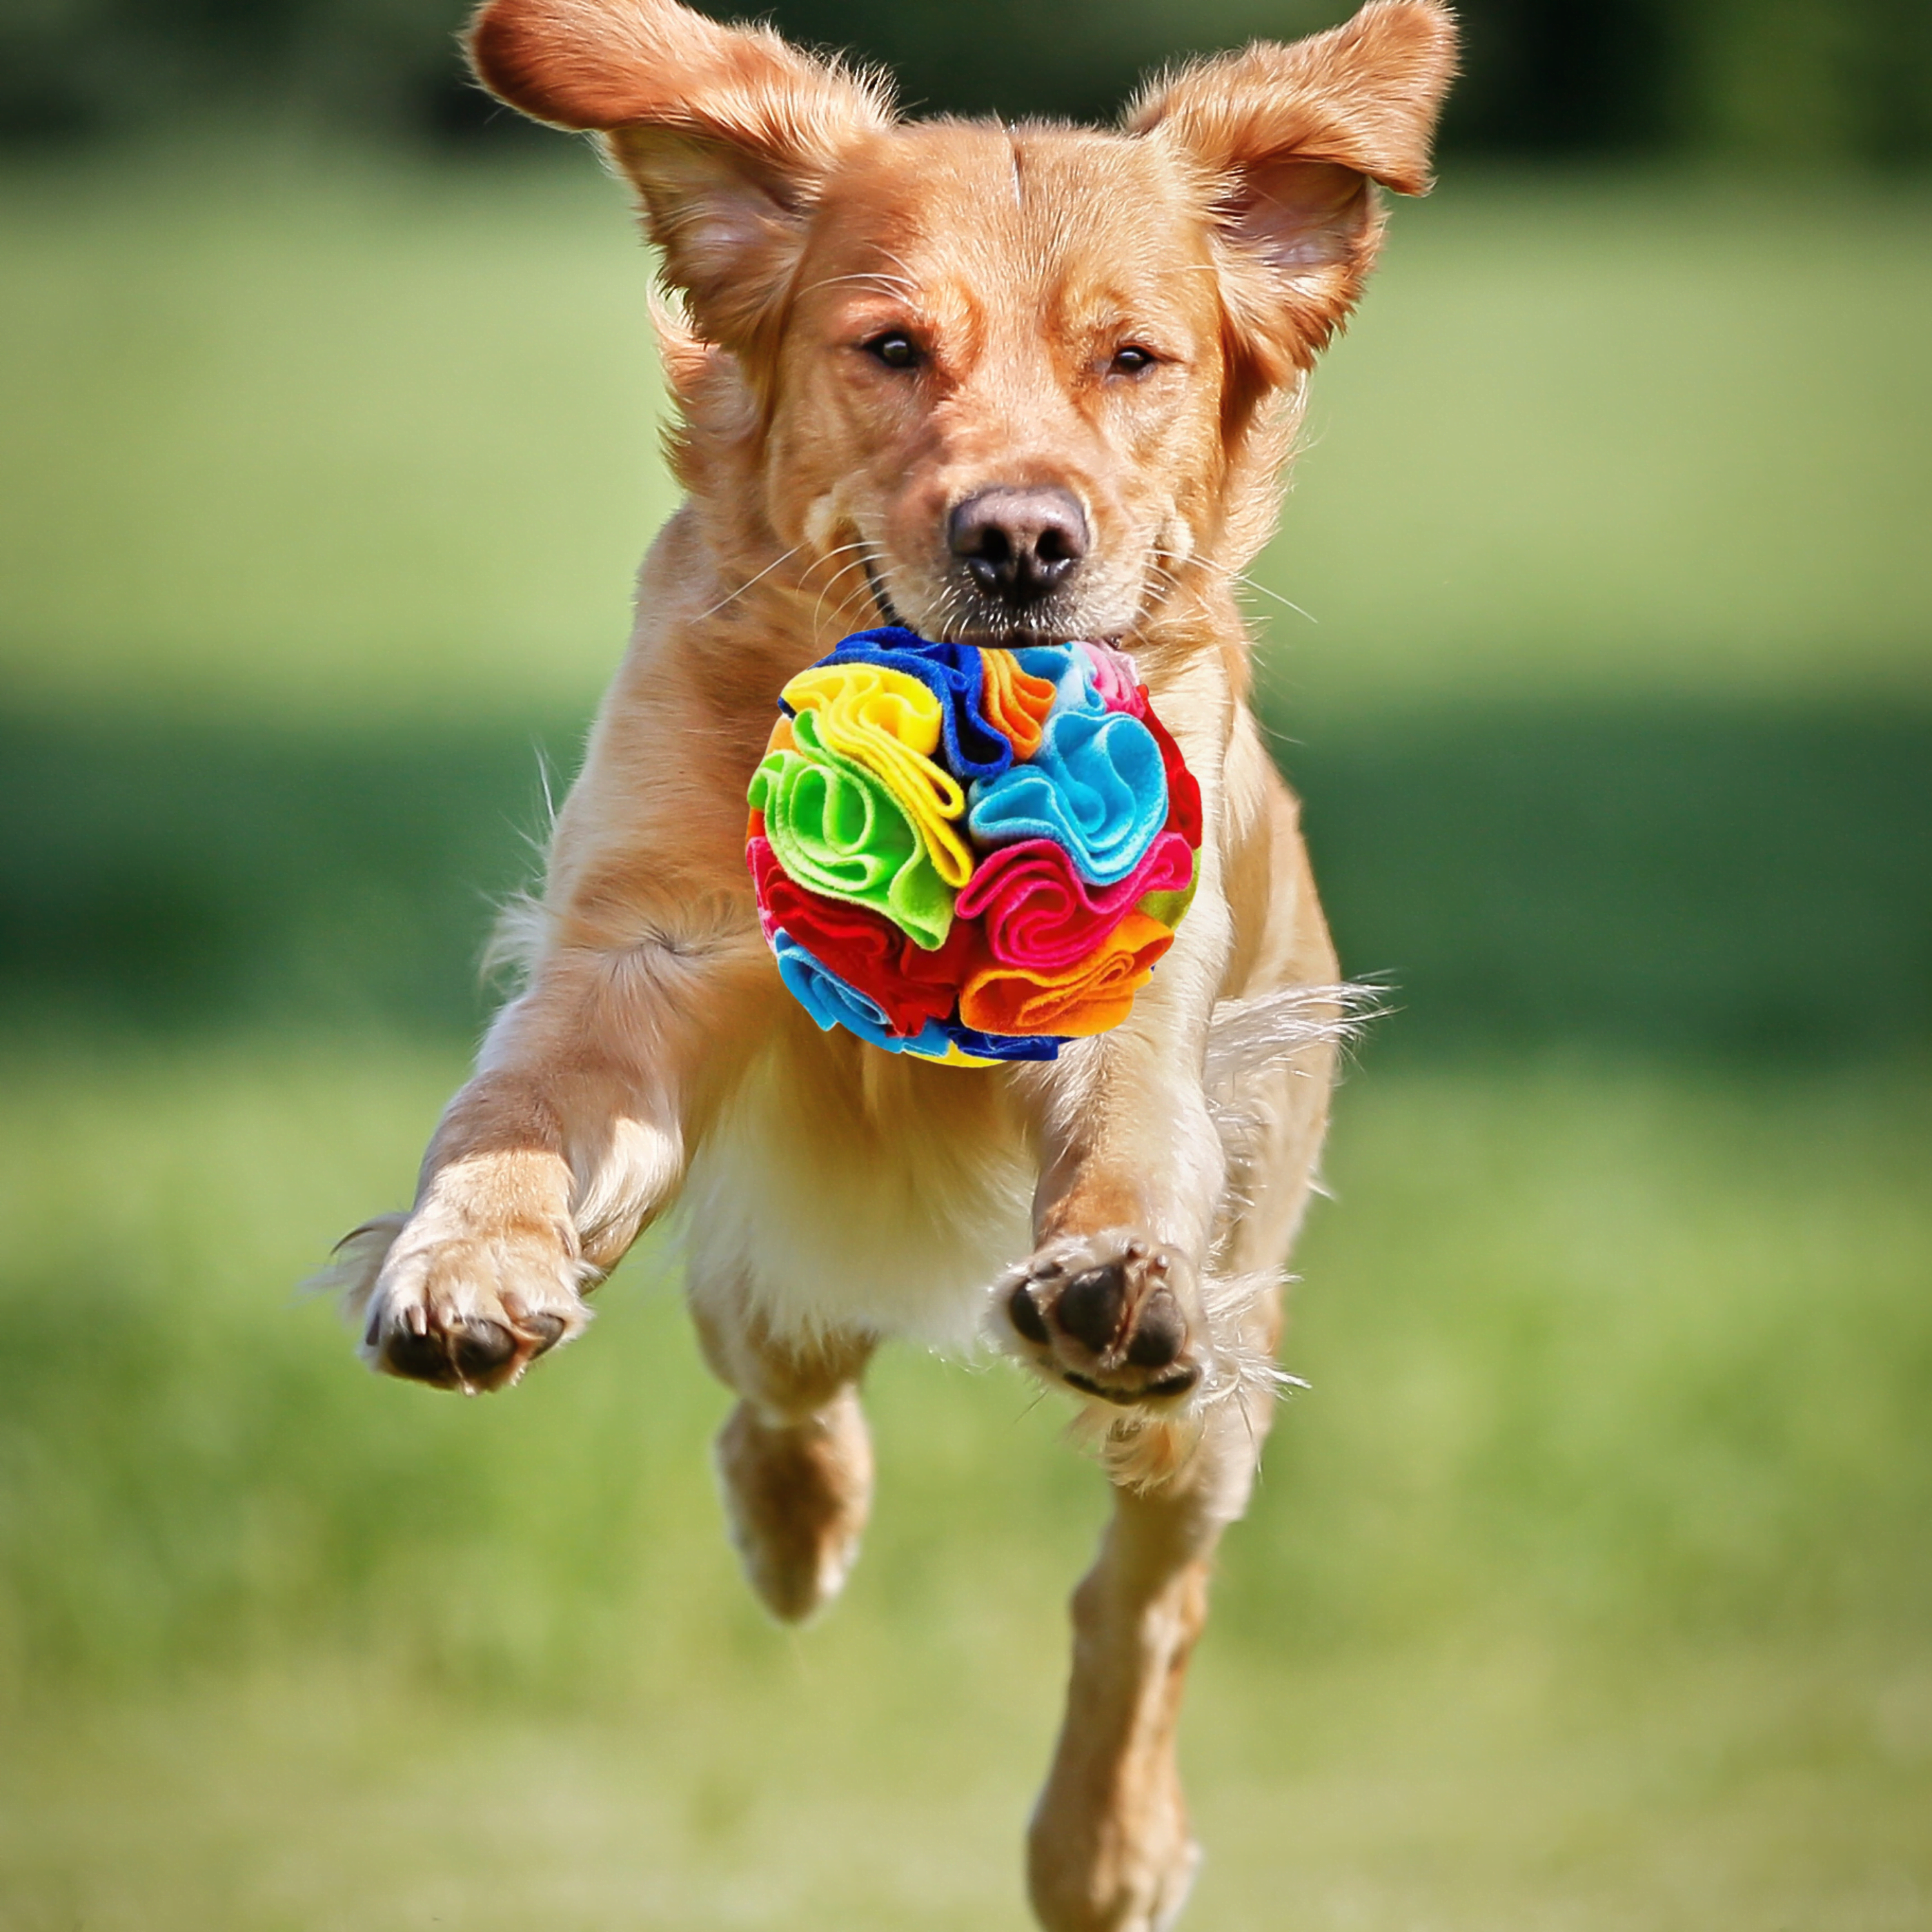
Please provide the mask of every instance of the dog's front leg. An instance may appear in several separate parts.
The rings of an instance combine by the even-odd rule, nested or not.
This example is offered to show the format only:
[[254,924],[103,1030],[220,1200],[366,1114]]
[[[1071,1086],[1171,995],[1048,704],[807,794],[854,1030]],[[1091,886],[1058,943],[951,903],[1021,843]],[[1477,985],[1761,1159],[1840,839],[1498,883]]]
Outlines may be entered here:
[[1048,1378],[1145,1418],[1176,1414],[1217,1382],[1224,1366],[1204,1293],[1204,1271],[1226,1186],[1227,1159],[1204,1092],[1202,1074],[1209,1016],[1224,950],[1225,911],[1206,891],[1124,1024],[1022,1076],[1041,1166],[1034,1208],[1035,1252],[1000,1285],[995,1315],[1006,1340]]
[[372,1366],[401,1376],[472,1392],[507,1385],[538,1355],[580,1332],[589,1318],[582,1296],[614,1266],[640,1230],[671,1200],[682,1174],[690,1112],[713,1054],[737,1030],[717,1024],[729,975],[717,961],[653,940],[624,948],[558,947],[540,961],[529,989],[502,1012],[484,1046],[476,1074],[448,1106],[425,1156],[412,1210],[365,1223],[342,1244],[340,1271],[362,1325],[362,1352]]

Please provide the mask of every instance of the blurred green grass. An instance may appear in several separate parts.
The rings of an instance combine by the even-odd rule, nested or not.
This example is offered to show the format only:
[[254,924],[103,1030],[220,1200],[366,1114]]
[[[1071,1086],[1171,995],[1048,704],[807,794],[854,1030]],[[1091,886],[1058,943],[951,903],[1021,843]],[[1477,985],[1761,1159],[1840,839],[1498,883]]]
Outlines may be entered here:
[[[670,498],[652,452],[656,386],[646,309],[649,274],[618,190],[561,142],[554,165],[460,169],[376,164],[343,152],[214,148],[141,168],[122,158],[10,175],[0,193],[0,238],[10,266],[0,298],[0,662],[13,688],[50,701],[171,700],[206,713],[356,722],[380,710],[444,716],[455,677],[465,711],[587,707],[621,646],[629,578]],[[1650,689],[1723,694],[1926,693],[1932,573],[1923,530],[1932,488],[1932,374],[1922,349],[1932,292],[1932,196],[1922,188],[1793,176],[1764,184],[1666,176],[1452,181],[1426,202],[1402,205],[1372,298],[1318,375],[1310,440],[1285,532],[1256,577],[1314,614],[1312,626],[1258,595],[1281,699],[1296,717],[1396,698]]]
[[10,584],[0,659],[14,692],[52,702],[172,704],[200,716],[288,716],[352,725],[403,704],[434,719],[460,688],[463,709],[588,706],[624,641],[629,582],[645,540],[670,502],[656,460],[646,262],[619,194],[581,152],[550,168],[447,172],[380,166],[348,149],[304,154],[220,148],[142,169],[122,156],[5,181],[0,230],[10,271],[0,292],[1,573]]
[[[724,1399],[699,1369],[659,1245],[612,1282],[591,1335],[506,1401],[464,1404],[365,1377],[328,1309],[289,1292],[345,1225],[399,1198],[482,1006],[469,962],[540,818],[539,751],[562,772],[622,639],[631,572],[668,497],[652,455],[646,262],[589,161],[439,170],[324,152],[218,149],[0,175],[0,1927],[1018,1927],[1017,1830],[1048,1744],[1064,1668],[1063,1599],[1101,1520],[1100,1485],[1018,1381],[896,1353],[874,1376],[879,1518],[846,1602],[802,1636],[766,1627],[735,1577],[704,1460]],[[1260,584],[1315,613],[1312,625],[1263,596],[1269,715],[1300,783],[1351,968],[1394,968],[1402,1003],[1347,1088],[1288,1355],[1316,1388],[1286,1408],[1253,1516],[1231,1539],[1186,1738],[1209,1862],[1192,1923],[1239,1928],[1892,1932],[1932,1924],[1932,1202],[1924,1187],[1932,980],[1932,592],[1925,357],[1932,201],[1921,189],[1640,178],[1460,183],[1399,216],[1384,276],[1318,383],[1315,438]]]
[[1784,176],[1754,182],[1668,176],[1451,180],[1426,202],[1399,206],[1385,261],[1356,321],[1317,374],[1308,442],[1282,532],[1260,577],[1319,620],[1312,627],[1274,610],[1274,691],[1286,718],[1420,698],[1623,697],[1639,688],[1683,698],[1924,698],[1932,676],[1932,556],[1924,539],[1932,486],[1932,372],[1922,350],[1932,302],[1932,194],[1916,185]]
[[[1012,1838],[1049,1738],[1062,1665],[1060,1603],[1097,1526],[1100,1486],[1017,1377],[894,1354],[872,1379],[883,1480],[875,1530],[846,1601],[802,1636],[766,1627],[737,1581],[712,1501],[704,1444],[724,1405],[698,1366],[658,1250],[637,1257],[606,1290],[592,1334],[508,1400],[464,1404],[362,1376],[329,1310],[284,1290],[342,1222],[393,1194],[457,1061],[368,1040],[22,1058],[0,1104],[8,1352],[0,1397],[8,1763],[0,1808],[0,1921],[10,1925],[1018,1925]],[[1932,1905],[1932,1666],[1928,1660],[1932,1205],[1921,1184],[1929,1112],[1923,1070],[1775,1080],[1552,1068],[1370,1076],[1349,1089],[1288,1358],[1315,1387],[1286,1406],[1256,1508],[1231,1541],[1187,1744],[1212,1858],[1199,1910],[1205,1925],[1912,1926]]]

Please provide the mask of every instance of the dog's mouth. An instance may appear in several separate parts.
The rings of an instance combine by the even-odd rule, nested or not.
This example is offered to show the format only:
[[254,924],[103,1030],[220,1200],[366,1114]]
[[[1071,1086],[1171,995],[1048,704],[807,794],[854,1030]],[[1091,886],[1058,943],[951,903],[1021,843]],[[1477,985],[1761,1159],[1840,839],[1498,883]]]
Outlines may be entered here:
[[952,621],[926,628],[905,617],[894,602],[875,560],[868,555],[864,560],[864,571],[870,596],[882,624],[908,630],[934,643],[947,643],[1006,650],[1062,644],[1076,638],[1118,646],[1125,626],[1099,627],[1080,623],[1060,598],[1045,600],[1038,609],[1022,616],[967,606]]

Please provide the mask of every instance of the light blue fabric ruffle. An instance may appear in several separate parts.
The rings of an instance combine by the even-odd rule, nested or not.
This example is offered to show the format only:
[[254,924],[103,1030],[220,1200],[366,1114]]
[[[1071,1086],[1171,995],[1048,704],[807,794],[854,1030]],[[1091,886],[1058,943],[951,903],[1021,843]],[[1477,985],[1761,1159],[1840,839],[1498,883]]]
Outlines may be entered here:
[[1168,791],[1161,752],[1152,734],[1138,720],[1124,713],[1089,709],[1064,684],[1071,702],[1048,715],[1040,748],[1033,760],[969,788],[968,824],[974,837],[992,847],[1040,837],[1061,844],[1082,876],[1098,886],[1114,884],[1132,872],[1167,820]]
[[773,936],[772,946],[780,974],[789,989],[823,1032],[842,1027],[886,1051],[896,1053],[911,1049],[943,1058],[948,1050],[949,1038],[936,1022],[928,1020],[920,1033],[909,1037],[893,1035],[884,1010],[873,1000],[829,969],[788,933],[781,929]]

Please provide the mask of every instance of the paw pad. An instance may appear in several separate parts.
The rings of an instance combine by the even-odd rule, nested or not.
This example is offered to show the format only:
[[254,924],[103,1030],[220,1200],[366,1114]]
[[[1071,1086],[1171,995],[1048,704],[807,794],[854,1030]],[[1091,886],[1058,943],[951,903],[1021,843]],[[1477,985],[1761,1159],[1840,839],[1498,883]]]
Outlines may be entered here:
[[1035,1365],[1083,1393],[1124,1406],[1184,1395],[1202,1379],[1204,1330],[1190,1316],[1192,1272],[1178,1254],[1136,1236],[1115,1234],[1065,1240],[1043,1251],[1019,1270],[1004,1296],[1005,1318]]

